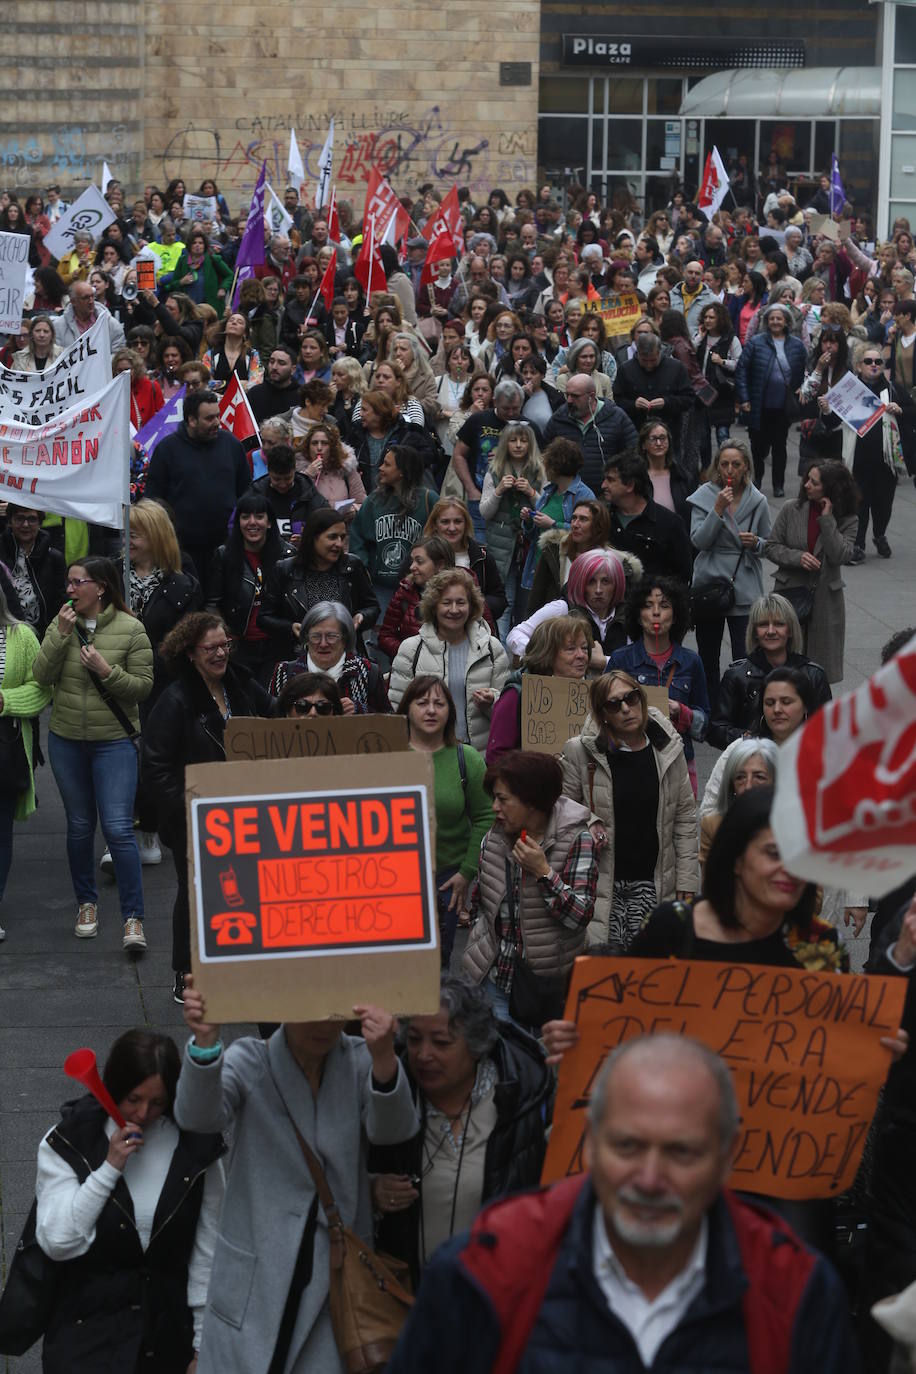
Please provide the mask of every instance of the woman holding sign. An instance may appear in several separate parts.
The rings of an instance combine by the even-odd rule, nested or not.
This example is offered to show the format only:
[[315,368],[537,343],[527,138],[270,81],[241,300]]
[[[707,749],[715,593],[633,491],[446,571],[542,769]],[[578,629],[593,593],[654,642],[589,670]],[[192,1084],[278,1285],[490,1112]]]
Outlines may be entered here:
[[198,611],[185,615],[163,639],[158,652],[177,678],[158,699],[144,728],[142,757],[144,786],[159,802],[159,836],[172,851],[178,885],[172,916],[172,966],[175,973],[174,1001],[183,1001],[183,978],[190,968],[190,942],[184,773],[188,764],[224,761],[223,736],[227,721],[233,716],[272,716],[273,701],[255,679],[235,669],[230,662],[232,641],[224,621],[216,614]]

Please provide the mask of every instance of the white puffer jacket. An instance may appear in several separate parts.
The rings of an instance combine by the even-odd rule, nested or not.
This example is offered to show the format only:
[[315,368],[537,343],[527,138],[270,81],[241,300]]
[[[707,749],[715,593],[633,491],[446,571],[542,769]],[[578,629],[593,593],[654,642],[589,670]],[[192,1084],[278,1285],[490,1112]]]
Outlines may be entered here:
[[[498,697],[511,668],[506,652],[499,640],[491,635],[485,622],[476,619],[468,627],[469,644],[465,680],[469,742],[481,753],[485,753],[490,727],[490,709],[483,710],[473,700],[474,690],[494,688],[494,702]],[[392,665],[388,695],[393,708],[397,709],[409,683],[417,676],[432,674],[448,685],[448,645],[438,635],[433,624],[423,623],[420,634],[406,639],[401,645]]]

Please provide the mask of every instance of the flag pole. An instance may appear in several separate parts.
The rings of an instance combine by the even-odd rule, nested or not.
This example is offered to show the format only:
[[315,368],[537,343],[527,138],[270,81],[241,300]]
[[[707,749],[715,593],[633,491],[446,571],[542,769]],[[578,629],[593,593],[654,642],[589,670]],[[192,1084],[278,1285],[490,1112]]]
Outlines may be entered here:
[[366,293],[367,305],[371,296],[372,290],[371,286],[374,254],[374,227],[375,223],[374,216],[370,216],[370,245],[368,275]]

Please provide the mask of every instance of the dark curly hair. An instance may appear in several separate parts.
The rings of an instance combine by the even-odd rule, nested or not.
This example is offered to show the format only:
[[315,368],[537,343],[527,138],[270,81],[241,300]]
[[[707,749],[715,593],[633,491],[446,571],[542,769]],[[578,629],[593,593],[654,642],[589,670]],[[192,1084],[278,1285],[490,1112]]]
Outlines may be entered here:
[[627,635],[632,640],[639,643],[644,633],[640,618],[640,614],[653,590],[658,589],[671,604],[673,615],[670,637],[673,642],[681,642],[690,624],[687,592],[681,582],[666,576],[646,576],[634,585],[627,594],[625,603],[624,622]]

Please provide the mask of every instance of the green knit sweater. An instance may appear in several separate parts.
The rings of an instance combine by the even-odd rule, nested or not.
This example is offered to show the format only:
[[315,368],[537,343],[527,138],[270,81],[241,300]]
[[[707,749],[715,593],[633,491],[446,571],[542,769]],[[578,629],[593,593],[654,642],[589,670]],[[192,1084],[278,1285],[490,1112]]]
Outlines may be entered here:
[[23,740],[29,771],[29,787],[16,798],[15,819],[25,820],[36,808],[32,760],[32,748],[33,734],[31,717],[36,717],[49,702],[51,694],[49,689],[38,684],[33,677],[32,666],[40,650],[37,638],[29,626],[19,623],[8,627],[6,631],[6,651],[4,671],[0,684],[2,699],[1,715],[8,718],[20,718]]
[[480,754],[467,743],[463,747],[468,779],[467,808],[461,783],[456,746],[444,746],[433,755],[436,820],[436,869],[458,867],[463,877],[471,881],[477,875],[480,846],[484,835],[493,823],[492,801],[482,786],[486,765]]
[[[55,620],[49,625],[33,667],[35,682],[54,689],[50,729],[67,740],[111,741],[125,738],[125,732],[98,692],[81,661],[79,639],[75,631],[63,637]],[[99,615],[96,628],[86,636],[112,669],[103,683],[137,730],[139,726],[137,703],[149,696],[153,683],[153,658],[151,645],[141,622],[131,615],[108,605]]]

